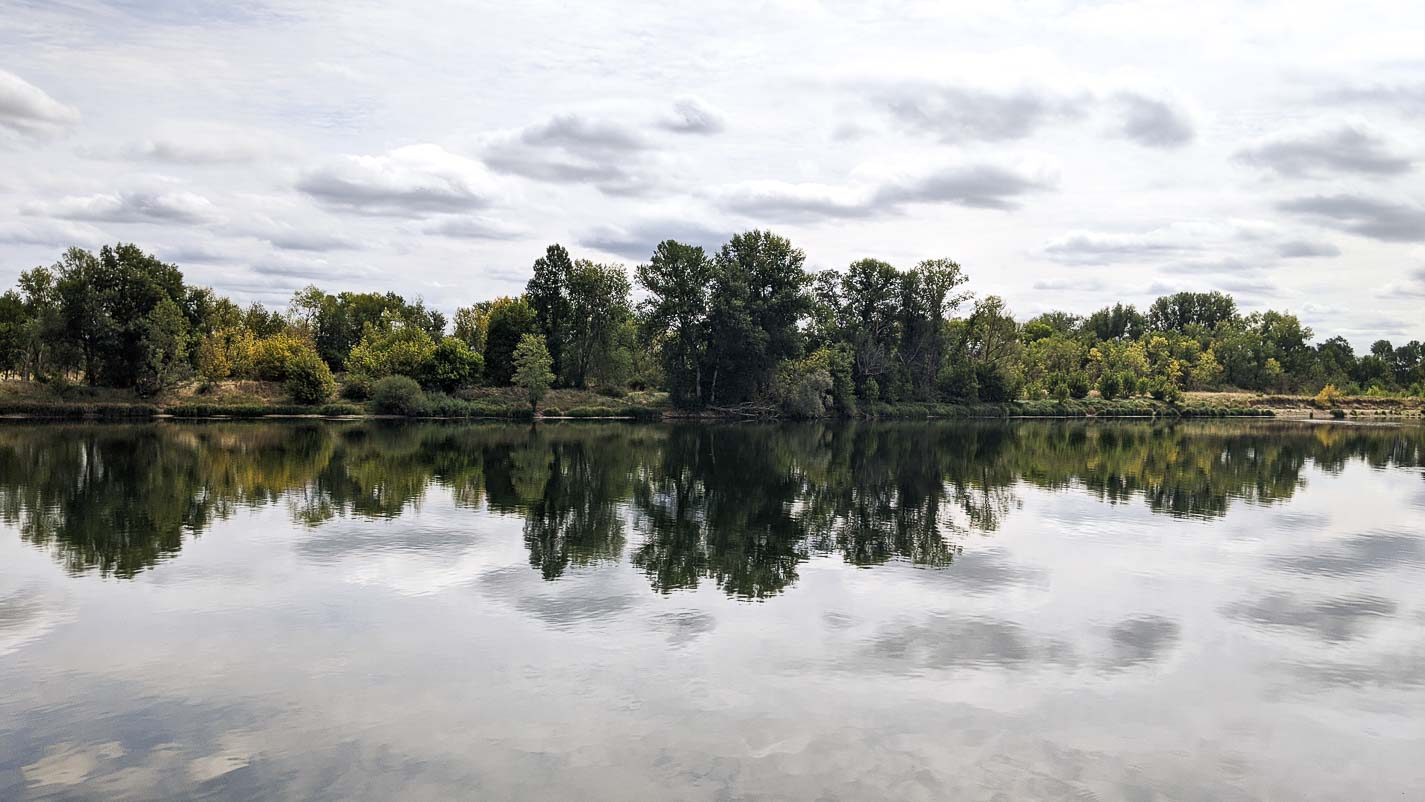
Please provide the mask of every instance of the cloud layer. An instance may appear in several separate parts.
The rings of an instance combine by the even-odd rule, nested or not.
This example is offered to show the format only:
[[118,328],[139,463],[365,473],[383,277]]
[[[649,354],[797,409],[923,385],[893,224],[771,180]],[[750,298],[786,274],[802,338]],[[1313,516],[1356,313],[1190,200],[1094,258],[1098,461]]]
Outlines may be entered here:
[[76,109],[58,101],[42,90],[14,73],[0,69],[0,129],[24,136],[47,136],[78,122],[80,115]]
[[357,285],[434,297],[443,309],[519,290],[543,247],[557,240],[599,258],[638,261],[667,236],[715,247],[732,232],[759,225],[792,238],[818,270],[872,255],[905,265],[928,256],[952,256],[967,269],[973,291],[1003,295],[1020,314],[1122,301],[1144,305],[1162,288],[1237,289],[1245,308],[1300,308],[1318,332],[1347,331],[1364,346],[1388,327],[1425,338],[1410,273],[1425,261],[1418,129],[1425,107],[1416,51],[1425,13],[1373,4],[1350,16],[1280,0],[1207,2],[1171,15],[1151,0],[1090,5],[842,7],[823,1],[769,4],[751,26],[743,8],[584,4],[538,14],[522,3],[488,8],[446,3],[403,18],[364,4],[345,8],[340,28],[311,0],[293,0],[276,12],[261,4],[132,6],[24,3],[6,9],[0,75],[0,233],[9,278],[75,244],[129,241],[191,255],[190,278],[246,300],[272,300],[296,273],[328,274],[334,290]]

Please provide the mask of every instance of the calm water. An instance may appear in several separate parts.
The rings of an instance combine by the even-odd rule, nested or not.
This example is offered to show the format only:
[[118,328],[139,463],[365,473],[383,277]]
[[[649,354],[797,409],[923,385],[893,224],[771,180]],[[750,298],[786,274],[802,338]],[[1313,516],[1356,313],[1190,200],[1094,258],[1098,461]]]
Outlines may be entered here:
[[0,798],[392,799],[1380,799],[1425,796],[1425,428],[1263,423],[892,424],[763,426],[250,424],[0,426]]

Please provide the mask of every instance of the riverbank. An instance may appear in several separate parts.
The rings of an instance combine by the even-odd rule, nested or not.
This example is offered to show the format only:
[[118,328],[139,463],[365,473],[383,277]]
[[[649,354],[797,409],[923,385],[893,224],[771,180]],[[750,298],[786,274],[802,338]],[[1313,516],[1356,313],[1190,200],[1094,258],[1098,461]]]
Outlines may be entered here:
[[[390,418],[531,420],[528,403],[516,388],[475,388],[453,395],[426,393],[409,415],[383,415],[368,402],[338,401],[320,405],[292,405],[277,385],[261,382],[231,382],[202,391],[188,386],[154,399],[140,399],[123,390],[13,382],[0,383],[0,417],[34,419],[144,420],[166,418],[186,419],[327,418]],[[1097,398],[968,404],[907,403],[863,403],[856,417],[871,419],[1003,419],[1026,418],[1193,418],[1244,417],[1378,419],[1418,419],[1425,415],[1425,398],[1358,396],[1337,398],[1329,408],[1319,407],[1310,396],[1276,395],[1230,392],[1193,392],[1176,405],[1146,398],[1104,400]],[[561,389],[550,392],[540,407],[539,419],[724,420],[779,418],[775,413],[741,414],[726,410],[678,410],[671,407],[665,393],[641,392],[618,398],[586,391]]]
[[[1404,396],[1339,396],[1326,405],[1318,404],[1313,396],[1281,394],[1230,392],[1192,392],[1185,394],[1185,404],[1218,405],[1270,410],[1274,416],[1284,418],[1319,419],[1325,417],[1354,418],[1393,418],[1417,419],[1425,417],[1425,398]],[[1333,415],[1332,410],[1339,410],[1341,414]]]

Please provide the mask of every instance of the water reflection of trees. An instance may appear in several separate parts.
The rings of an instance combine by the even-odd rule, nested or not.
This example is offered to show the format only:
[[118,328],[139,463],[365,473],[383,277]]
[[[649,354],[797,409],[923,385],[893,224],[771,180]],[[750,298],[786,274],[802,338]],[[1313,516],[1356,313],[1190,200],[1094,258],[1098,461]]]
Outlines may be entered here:
[[187,538],[243,508],[285,503],[295,521],[315,527],[341,517],[392,518],[420,505],[432,488],[443,488],[459,505],[522,518],[531,566],[552,580],[574,567],[624,558],[627,539],[635,543],[628,557],[660,593],[695,587],[706,580],[735,597],[766,598],[796,581],[799,565],[814,553],[835,553],[859,567],[900,559],[923,565],[950,564],[968,535],[992,531],[1017,507],[1020,484],[1090,494],[1112,505],[1144,500],[1155,513],[1193,517],[1221,517],[1232,503],[1267,503],[1292,497],[1309,463],[1334,472],[1357,460],[1377,467],[1425,465],[1425,429],[1245,423],[874,423],[783,425],[565,425],[561,426],[309,424],[11,426],[0,430],[0,517],[27,541],[51,551],[70,571],[129,577],[178,552]]

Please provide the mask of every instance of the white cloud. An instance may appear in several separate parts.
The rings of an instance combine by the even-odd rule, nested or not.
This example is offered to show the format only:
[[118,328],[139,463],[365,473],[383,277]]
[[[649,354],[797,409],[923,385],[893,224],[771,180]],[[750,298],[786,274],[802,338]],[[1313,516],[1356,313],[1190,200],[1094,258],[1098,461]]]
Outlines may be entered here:
[[1179,101],[1163,96],[1156,96],[1137,91],[1126,91],[1115,93],[1113,100],[1117,108],[1118,120],[1117,129],[1120,135],[1142,146],[1154,148],[1176,148],[1189,144],[1195,138],[1195,124],[1186,106]]
[[210,122],[181,122],[168,124],[153,132],[116,150],[107,152],[101,151],[96,154],[118,159],[151,161],[183,165],[216,165],[249,163],[287,151],[288,146],[275,135],[263,130]]
[[214,204],[204,196],[183,191],[149,192],[127,192],[64,196],[52,202],[38,201],[27,204],[22,208],[27,215],[46,216],[69,220],[94,221],[120,223],[173,223],[196,224],[216,220],[217,210]]
[[1356,194],[1338,194],[1305,196],[1282,201],[1277,204],[1277,209],[1342,231],[1385,242],[1425,242],[1425,208],[1413,203]]
[[908,130],[929,135],[943,142],[998,141],[1018,140],[1030,136],[1043,126],[1080,117],[1093,101],[1087,94],[1070,96],[1035,88],[993,89],[957,83],[945,84],[920,81],[906,81],[871,87],[867,92],[870,100],[900,126]]
[[662,125],[666,128],[677,133],[694,134],[712,134],[722,132],[726,127],[726,115],[719,109],[696,96],[682,96],[675,100],[671,114],[663,120]]
[[1409,172],[1413,166],[1414,157],[1364,121],[1352,121],[1285,130],[1257,140],[1236,152],[1234,158],[1243,163],[1270,170],[1287,177],[1309,177],[1327,174],[1342,174],[1380,177],[1398,175]]
[[701,246],[710,255],[736,232],[732,226],[719,227],[707,225],[698,221],[705,216],[691,213],[681,218],[662,217],[635,221],[628,225],[607,225],[599,226],[581,236],[578,241],[582,245],[638,262],[646,261],[659,243],[671,239],[687,244]]
[[589,184],[610,195],[640,195],[651,191],[658,181],[658,160],[653,144],[634,128],[621,122],[570,112],[555,115],[537,124],[488,137],[483,153],[484,161],[497,171],[555,184]]
[[714,190],[713,196],[722,208],[753,219],[801,220],[874,218],[900,214],[911,204],[948,204],[971,208],[1005,210],[1013,209],[1027,196],[1054,188],[1054,178],[1025,169],[986,163],[966,163],[927,168],[917,173],[904,173],[848,185],[772,180],[756,180],[727,185]]
[[0,69],[0,128],[24,136],[39,136],[51,134],[76,123],[80,117],[79,112],[73,107],[58,101],[39,88],[13,73]]
[[27,219],[0,223],[0,242],[44,246],[58,252],[70,246],[92,247],[102,243],[105,238],[100,230],[91,225],[62,220]]
[[346,155],[306,170],[297,181],[297,189],[329,208],[366,214],[417,217],[440,212],[454,212],[486,208],[498,202],[502,194],[499,183],[480,162],[454,154],[435,144],[418,144],[398,148],[381,155]]
[[422,233],[432,234],[459,239],[482,240],[504,240],[513,239],[528,235],[528,231],[519,226],[482,216],[468,215],[453,215],[444,217],[421,228]]

